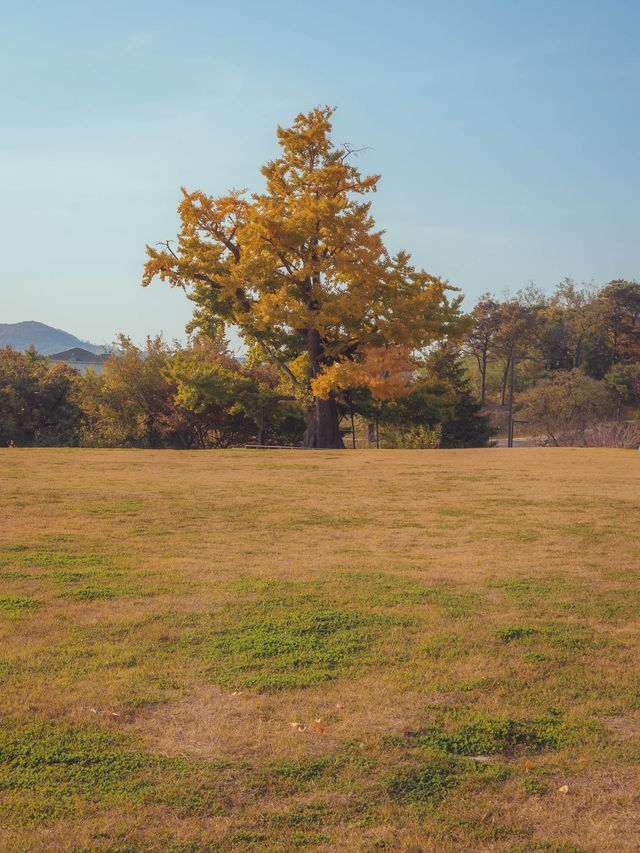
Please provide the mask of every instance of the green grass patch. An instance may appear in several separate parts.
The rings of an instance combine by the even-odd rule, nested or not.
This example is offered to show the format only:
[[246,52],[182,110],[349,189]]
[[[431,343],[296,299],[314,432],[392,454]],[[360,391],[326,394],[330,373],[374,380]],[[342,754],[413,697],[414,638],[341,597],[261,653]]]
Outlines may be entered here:
[[151,754],[139,748],[136,742],[117,733],[108,732],[89,725],[56,724],[52,722],[3,720],[0,724],[0,803],[5,815],[17,823],[23,824],[69,818],[83,811],[90,802],[105,807],[118,807],[163,803],[184,816],[195,814],[211,815],[220,813],[224,787],[223,776],[229,765],[225,762],[189,762],[182,758],[169,758]]
[[40,606],[40,602],[32,598],[16,596],[0,596],[0,614],[7,616],[19,616],[28,614]]
[[335,817],[331,813],[327,805],[321,802],[312,802],[296,807],[289,812],[285,813],[277,813],[266,816],[265,821],[277,826],[292,827],[310,827],[330,823]]
[[66,571],[109,571],[113,565],[103,554],[92,551],[77,552],[61,548],[27,548],[20,545],[20,549],[6,548],[0,552],[0,565],[8,567],[12,570],[18,570],[26,568],[39,568],[47,570],[51,569]]
[[418,767],[394,773],[388,778],[387,787],[387,793],[394,799],[404,802],[422,802],[435,803],[443,799],[449,791],[460,783],[467,769],[463,762],[448,758],[437,758],[421,763]]
[[307,789],[309,785],[316,782],[325,777],[328,772],[335,769],[335,760],[327,755],[314,758],[272,761],[253,771],[251,785],[256,794],[283,797],[287,797]]
[[415,741],[418,746],[438,750],[453,755],[461,756],[510,755],[562,749],[576,742],[578,735],[576,727],[568,724],[560,714],[551,713],[541,717],[525,720],[492,716],[484,713],[453,710],[443,712],[438,725],[429,726],[416,734]]
[[202,619],[197,630],[184,633],[176,647],[181,651],[204,662],[207,677],[225,687],[241,687],[269,691],[306,687],[362,669],[375,663],[374,646],[386,627],[395,623],[391,617],[352,610],[339,609],[310,595],[300,595],[260,601],[237,608],[235,614],[220,614]]
[[549,789],[548,785],[543,779],[536,775],[537,776],[528,776],[523,779],[523,791],[529,796],[542,796],[547,793]]
[[153,773],[161,768],[159,762],[139,751],[127,749],[125,739],[87,726],[56,725],[40,722],[18,723],[3,720],[0,726],[0,800],[6,813],[22,822],[46,820],[74,815],[81,807],[81,803],[94,801],[140,803],[149,797],[153,789]]
[[533,609],[543,601],[548,601],[550,597],[557,598],[566,597],[571,591],[566,579],[557,575],[546,575],[541,577],[521,576],[513,577],[494,582],[490,586],[504,591],[511,599],[522,607],[528,609]]
[[583,619],[597,619],[612,623],[634,618],[640,604],[640,590],[632,586],[607,588],[605,584],[596,585],[576,582],[559,575],[547,575],[540,577],[532,576],[511,578],[490,584],[491,587],[503,590],[507,597],[524,611],[561,616],[568,613]]
[[505,643],[511,642],[515,640],[519,640],[533,636],[539,633],[538,629],[530,626],[514,625],[502,627],[494,630],[494,636]]
[[113,599],[119,597],[122,593],[112,588],[107,587],[89,586],[83,586],[61,593],[60,598],[65,598],[77,601],[83,601],[106,600]]
[[498,780],[503,781],[508,771],[489,765],[441,754],[434,754],[419,761],[415,766],[393,772],[386,777],[386,792],[393,799],[406,804],[423,804],[434,805],[440,802],[455,788],[463,784],[470,785],[478,784],[482,786]]

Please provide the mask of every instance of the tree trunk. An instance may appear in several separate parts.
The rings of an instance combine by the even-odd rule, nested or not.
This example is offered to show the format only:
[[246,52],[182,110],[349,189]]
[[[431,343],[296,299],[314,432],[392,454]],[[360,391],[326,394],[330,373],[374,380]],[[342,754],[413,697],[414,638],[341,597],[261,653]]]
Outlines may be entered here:
[[506,395],[509,372],[511,365],[512,356],[510,354],[506,361],[505,369],[504,371],[502,384],[501,405],[504,407],[506,400]]
[[[304,447],[309,448],[328,449],[345,448],[339,430],[339,422],[336,399],[332,392],[327,400],[314,397],[307,413],[307,427],[303,443]],[[317,376],[321,371],[321,366],[324,354],[324,347],[318,329],[309,329],[308,334],[308,350],[312,376]]]
[[482,354],[482,363],[480,371],[481,375],[481,394],[480,401],[483,406],[485,404],[486,394],[486,384],[487,362],[487,353],[486,348]]
[[330,449],[344,448],[339,428],[337,405],[335,398],[332,394],[329,399],[315,398],[308,410],[307,423],[307,428],[304,439],[303,446],[307,448]]

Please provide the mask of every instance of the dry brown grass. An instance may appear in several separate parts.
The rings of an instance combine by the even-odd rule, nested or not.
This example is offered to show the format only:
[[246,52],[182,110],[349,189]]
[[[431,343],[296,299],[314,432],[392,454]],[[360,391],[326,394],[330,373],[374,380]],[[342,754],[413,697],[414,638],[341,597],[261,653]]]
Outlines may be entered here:
[[[164,452],[0,449],[3,524],[0,531],[1,728],[9,733],[0,745],[0,808],[5,807],[0,846],[8,850],[357,850],[634,851],[640,849],[638,826],[640,592],[638,518],[640,455],[631,451],[527,448],[515,450],[306,452]],[[462,730],[499,738],[506,718],[537,730],[535,744],[498,743],[482,765],[452,743]],[[72,745],[90,743],[94,732],[98,751],[75,755]],[[44,752],[31,755],[34,737]]]

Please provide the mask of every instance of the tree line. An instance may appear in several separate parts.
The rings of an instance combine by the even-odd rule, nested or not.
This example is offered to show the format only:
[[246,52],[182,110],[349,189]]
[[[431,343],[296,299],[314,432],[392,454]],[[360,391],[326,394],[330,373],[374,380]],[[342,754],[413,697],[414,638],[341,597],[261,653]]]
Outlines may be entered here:
[[[486,446],[511,411],[519,432],[540,433],[553,444],[633,444],[637,439],[640,410],[640,283],[618,280],[598,289],[565,280],[548,296],[532,285],[511,297],[482,296],[469,314],[460,316],[465,333],[458,341],[443,338],[423,353],[413,355],[411,373],[395,395],[377,396],[368,385],[353,385],[335,396],[340,433],[349,446],[355,422],[361,435],[367,427],[369,440],[385,447],[433,448]],[[31,349],[23,354],[8,348],[0,350],[0,445],[124,447],[189,449],[234,447],[248,444],[301,445],[307,428],[307,411],[294,383],[255,345],[243,359],[232,354],[220,330],[195,335],[184,345],[167,343],[161,336],[149,337],[141,348],[122,334],[114,344],[100,374],[90,370],[82,375],[69,365],[53,362]]]
[[564,279],[549,296],[533,285],[501,300],[490,294],[483,294],[471,312],[472,327],[462,344],[480,403],[490,408],[511,411],[529,432],[538,430],[552,443],[569,444],[604,441],[600,426],[609,421],[609,429],[619,433],[619,442],[611,435],[607,443],[625,443],[624,431],[630,435],[627,443],[635,443],[640,409],[640,283],[616,279],[599,289],[591,285],[578,286],[569,279]]
[[[8,347],[0,350],[0,445],[166,448],[181,449],[237,447],[247,444],[301,445],[306,427],[306,410],[282,375],[255,352],[242,360],[231,353],[224,338],[193,337],[186,346],[166,343],[161,336],[147,338],[143,348],[122,334],[111,349],[100,374],[90,369],[83,374],[65,363],[52,362],[31,348],[23,354]],[[351,433],[352,416],[379,429],[383,446],[428,447],[485,445],[492,434],[486,417],[480,413],[458,349],[436,347],[415,373],[410,392],[395,399],[375,400],[367,389],[354,389],[340,398],[338,411],[343,433]]]

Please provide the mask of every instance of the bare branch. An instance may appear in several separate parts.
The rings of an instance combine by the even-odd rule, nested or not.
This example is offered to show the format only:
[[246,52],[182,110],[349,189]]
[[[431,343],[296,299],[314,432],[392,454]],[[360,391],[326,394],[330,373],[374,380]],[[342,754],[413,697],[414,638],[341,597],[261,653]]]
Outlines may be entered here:
[[261,339],[260,345],[265,351],[269,357],[275,361],[278,365],[287,375],[291,379],[295,385],[300,386],[301,384],[297,378],[288,367],[285,362],[281,360],[275,352],[273,352]]
[[343,145],[344,153],[340,159],[343,161],[348,157],[352,155],[357,156],[361,153],[365,151],[372,150],[371,146],[367,146],[356,148],[353,144],[349,142],[345,142]]
[[179,261],[179,258],[171,248],[169,239],[165,241],[161,241],[155,244],[158,245],[164,246],[171,255],[176,261]]

